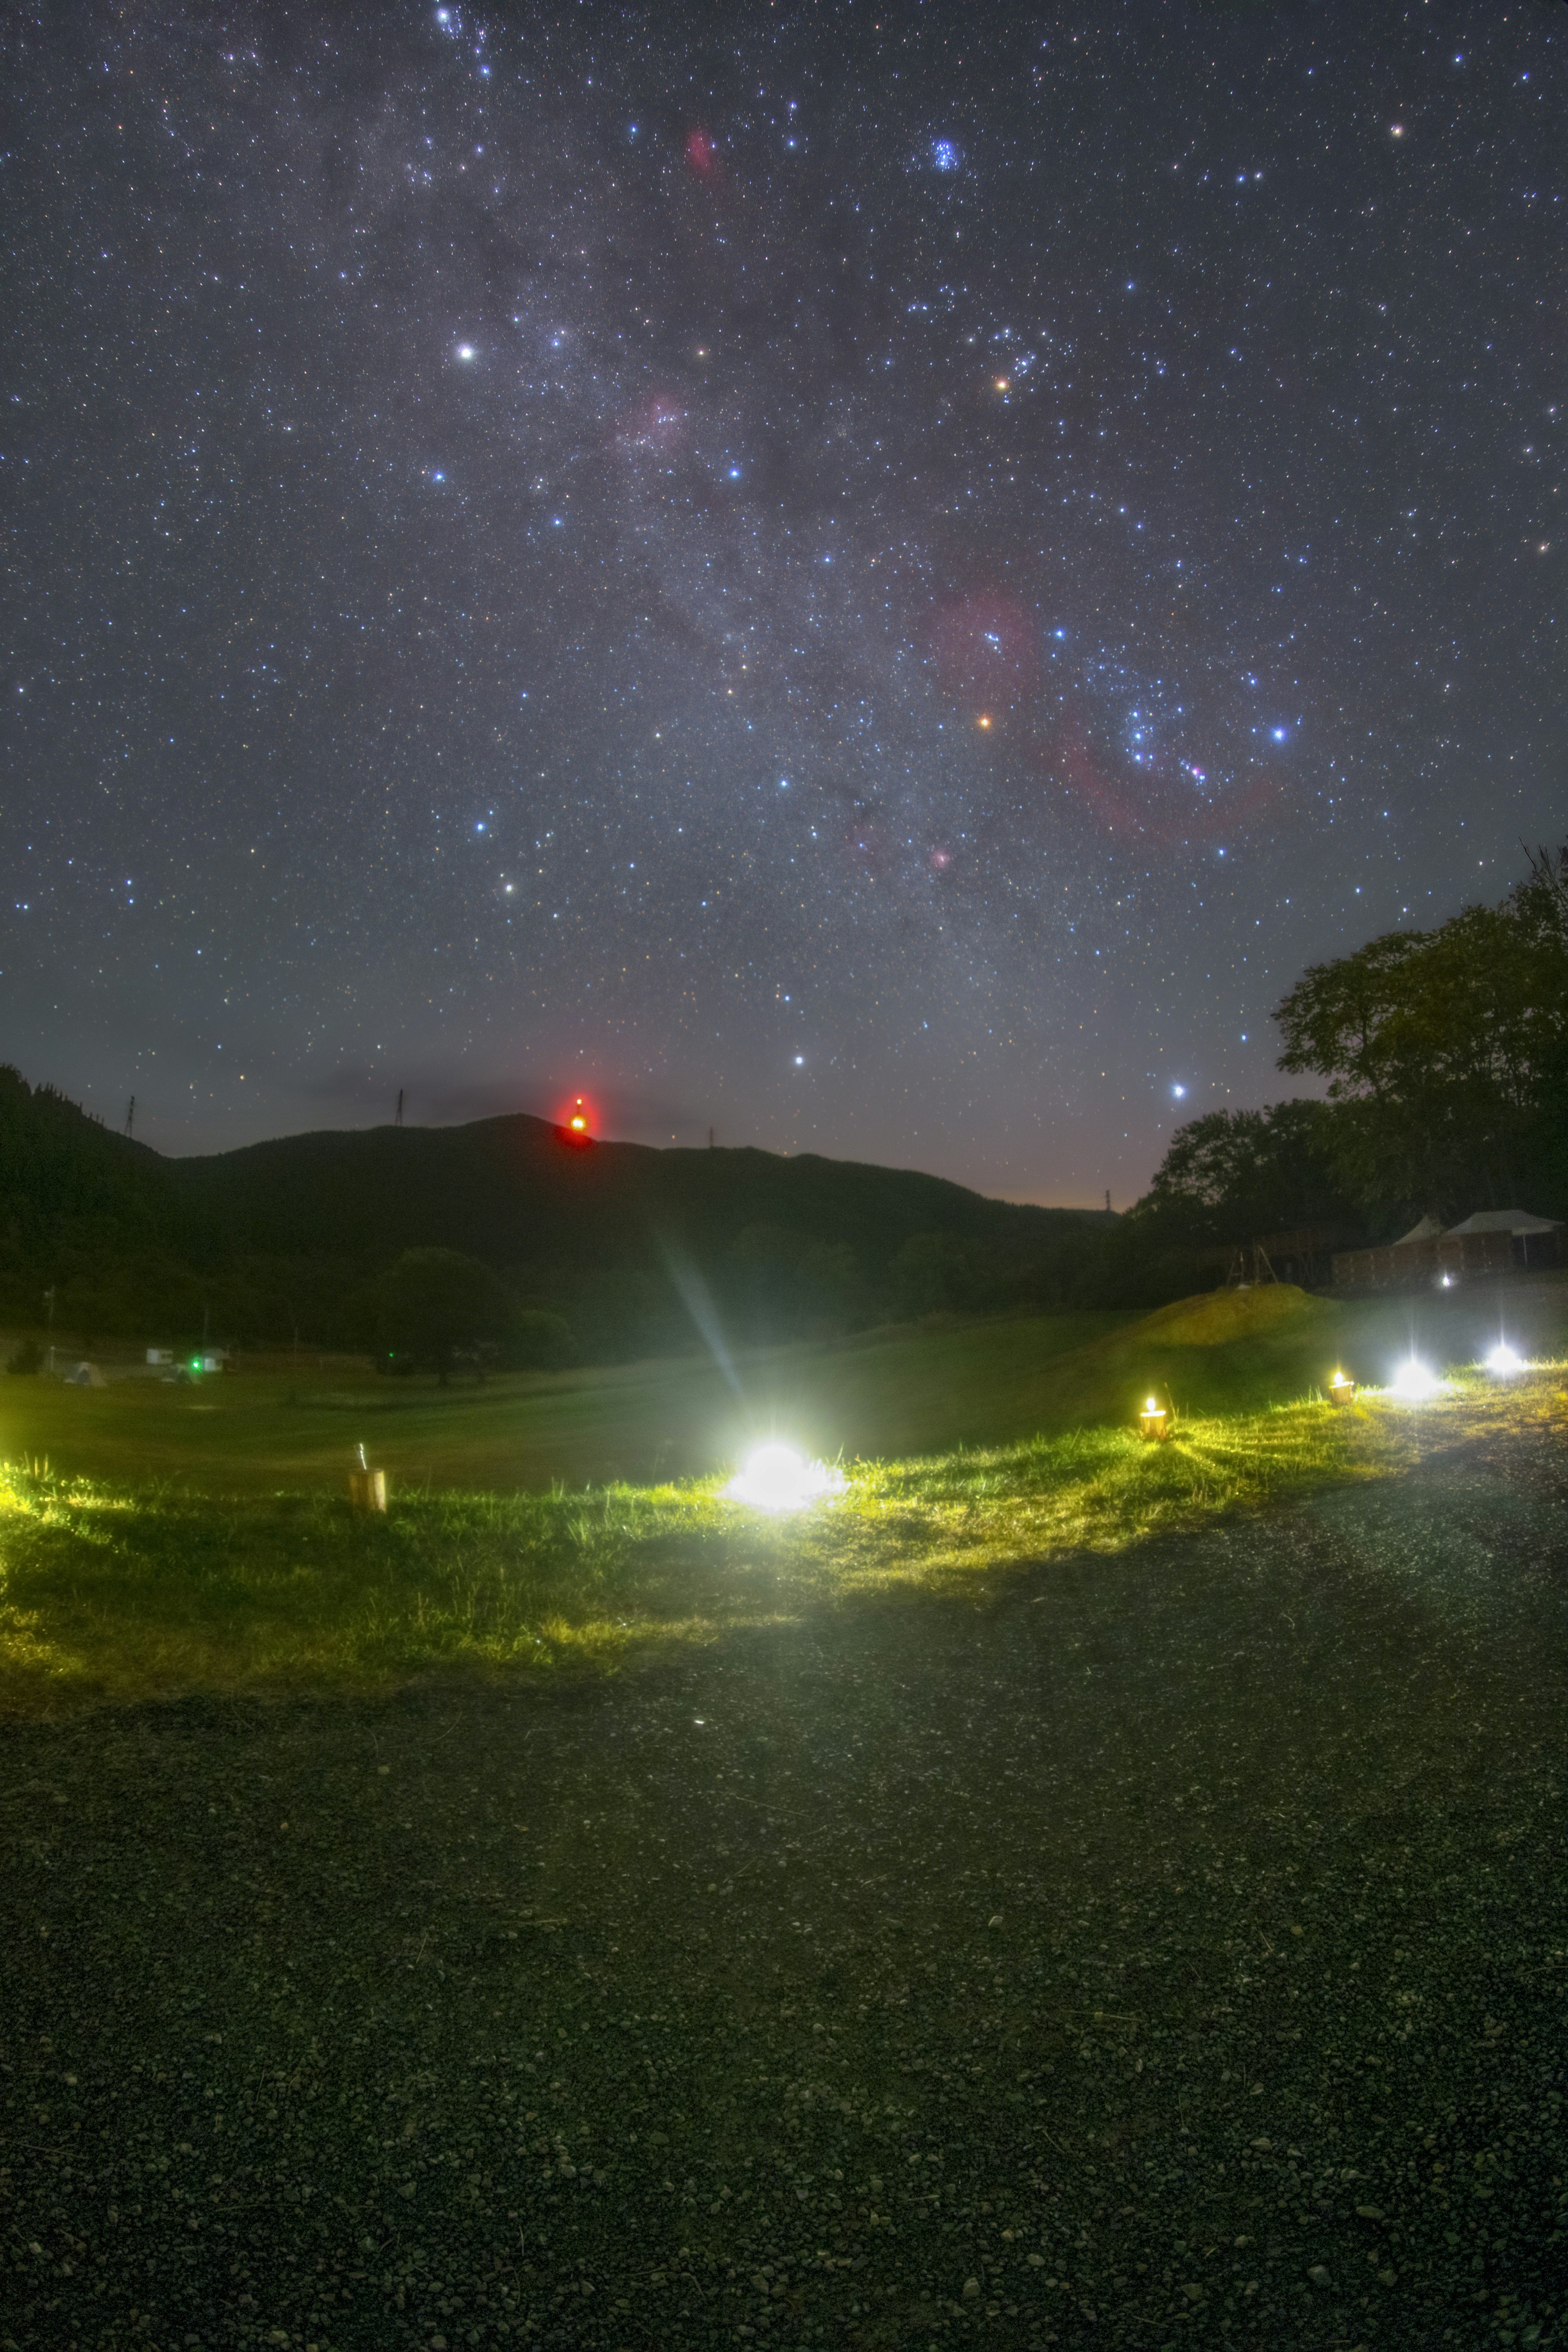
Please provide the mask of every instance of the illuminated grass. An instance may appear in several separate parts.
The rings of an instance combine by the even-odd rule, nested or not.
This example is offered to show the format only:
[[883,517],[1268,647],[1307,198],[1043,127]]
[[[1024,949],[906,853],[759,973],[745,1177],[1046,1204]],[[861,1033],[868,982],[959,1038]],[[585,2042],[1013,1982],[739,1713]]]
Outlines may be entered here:
[[731,1631],[895,1593],[990,1596],[999,1579],[1069,1554],[1121,1552],[1156,1534],[1275,1505],[1325,1484],[1396,1475],[1424,1451],[1568,1422],[1562,1372],[1544,1370],[1500,1386],[1480,1375],[1460,1375],[1444,1399],[1412,1411],[1376,1395],[1341,1413],[1314,1400],[1248,1415],[1192,1420],[1159,1447],[1109,1428],[918,1460],[854,1464],[843,1498],[795,1517],[774,1520],[721,1501],[716,1481],[532,1495],[446,1492],[397,1497],[386,1520],[361,1518],[321,1495],[219,1501],[165,1484],[119,1489],[10,1467],[0,1489],[0,1705],[28,1711],[80,1699],[313,1686],[375,1687],[428,1669],[605,1673],[653,1646],[702,1643]]

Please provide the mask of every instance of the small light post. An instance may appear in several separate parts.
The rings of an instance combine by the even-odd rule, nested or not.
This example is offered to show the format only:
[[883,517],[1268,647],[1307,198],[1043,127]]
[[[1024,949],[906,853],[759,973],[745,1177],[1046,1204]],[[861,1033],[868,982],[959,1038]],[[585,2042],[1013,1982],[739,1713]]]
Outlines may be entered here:
[[357,1512],[385,1514],[387,1508],[385,1471],[379,1469],[371,1470],[367,1465],[364,1444],[357,1446],[358,1468],[349,1473],[350,1506]]

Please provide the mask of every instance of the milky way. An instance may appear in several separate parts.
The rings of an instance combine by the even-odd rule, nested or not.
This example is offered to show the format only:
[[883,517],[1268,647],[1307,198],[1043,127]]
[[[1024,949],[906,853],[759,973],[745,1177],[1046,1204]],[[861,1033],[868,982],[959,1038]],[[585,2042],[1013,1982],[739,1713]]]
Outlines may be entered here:
[[4,484],[7,519],[3,1054],[172,1150],[392,1115],[440,1120],[586,1096],[605,1129],[654,1141],[720,1139],[925,1165],[1018,1198],[1131,1199],[1182,1117],[1280,1095],[1268,1010],[1307,961],[1502,890],[1563,814],[1562,481],[1568,10],[1154,5],[1054,10],[741,8],[721,12],[420,8],[64,11],[53,29],[8,20]]

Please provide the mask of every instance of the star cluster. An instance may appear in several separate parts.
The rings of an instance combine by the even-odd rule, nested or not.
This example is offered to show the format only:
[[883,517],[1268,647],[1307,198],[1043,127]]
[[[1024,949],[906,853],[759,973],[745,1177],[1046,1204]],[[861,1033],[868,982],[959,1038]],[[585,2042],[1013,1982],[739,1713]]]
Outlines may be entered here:
[[1541,6],[1180,10],[1149,3],[1043,11],[738,6],[693,26],[669,9],[81,9],[8,34],[6,343],[0,465],[7,517],[5,1052],[114,1119],[134,1093],[140,1133],[175,1150],[388,1115],[402,1086],[414,1119],[552,1105],[587,1087],[614,1132],[917,1162],[1017,1198],[1130,1199],[1184,1116],[1279,1094],[1268,1009],[1307,961],[1507,887],[1521,835],[1561,831],[1565,16]]

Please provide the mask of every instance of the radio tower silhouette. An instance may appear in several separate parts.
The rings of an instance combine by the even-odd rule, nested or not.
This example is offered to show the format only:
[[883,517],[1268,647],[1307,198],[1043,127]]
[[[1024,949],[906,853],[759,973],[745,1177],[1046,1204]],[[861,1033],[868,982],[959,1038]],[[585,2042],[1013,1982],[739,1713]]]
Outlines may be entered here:
[[405,1090],[400,1087],[397,1095],[395,1117],[395,1126],[401,1129],[404,1123]]

